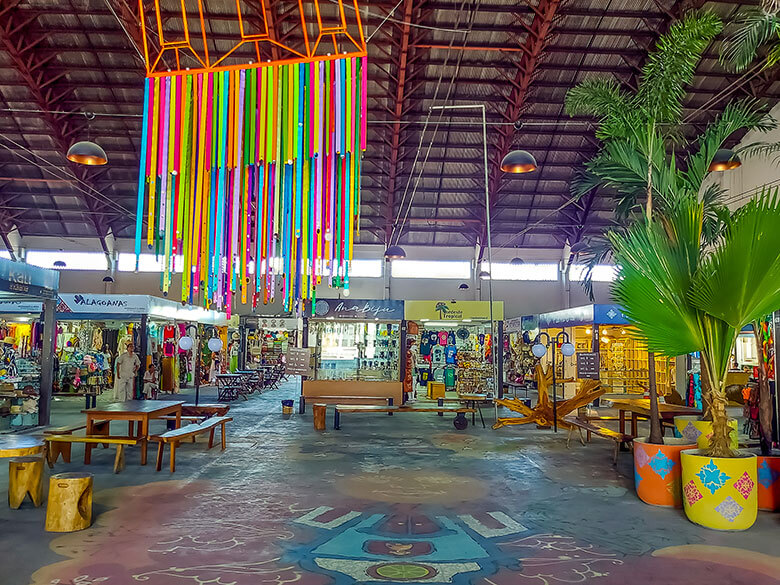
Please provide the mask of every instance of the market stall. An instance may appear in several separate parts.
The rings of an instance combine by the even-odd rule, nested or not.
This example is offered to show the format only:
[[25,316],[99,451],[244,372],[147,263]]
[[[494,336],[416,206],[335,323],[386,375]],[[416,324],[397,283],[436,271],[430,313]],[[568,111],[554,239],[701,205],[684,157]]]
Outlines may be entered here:
[[0,334],[2,338],[0,373],[0,430],[44,424],[48,424],[54,364],[53,359],[53,345],[55,301],[60,273],[0,258]]
[[504,342],[503,347],[504,355],[503,359],[505,376],[504,383],[512,386],[523,385],[533,381],[533,367],[536,361],[531,351],[531,342],[538,332],[538,317],[533,315],[504,319]]
[[242,349],[242,355],[243,363],[239,364],[242,369],[256,369],[261,366],[273,365],[282,362],[289,348],[296,346],[297,340],[302,333],[302,319],[280,316],[264,316],[246,315],[241,317],[239,333],[243,342]]
[[[549,334],[551,338],[562,331],[566,332],[574,345],[576,353],[572,356],[561,355],[560,348],[555,347],[556,357],[557,379],[575,378],[575,383],[566,384],[565,391],[567,396],[574,393],[577,383],[577,354],[594,355],[599,367],[599,379],[608,394],[645,393],[649,386],[649,355],[645,345],[618,305],[610,304],[594,304],[556,311],[539,315],[539,329]],[[657,355],[654,359],[657,393],[662,396],[670,395],[675,389],[675,359]]]
[[[150,364],[154,364],[158,386],[162,392],[175,392],[192,381],[195,361],[192,350],[185,350],[178,344],[181,337],[194,334],[192,325],[226,325],[225,314],[196,307],[183,307],[174,301],[146,295],[63,293],[57,297],[57,325],[55,341],[54,395],[69,396],[87,396],[88,403],[93,403],[96,397],[113,386],[116,356],[124,351],[127,343],[132,342],[142,364],[135,387],[136,396],[140,397],[143,386],[143,375]],[[4,310],[13,315],[23,315],[29,308],[19,303],[7,303]]]
[[312,350],[312,379],[302,383],[304,397],[323,395],[349,395],[391,397],[397,405],[402,403],[402,375],[404,371],[406,355],[402,350],[405,344],[404,313],[404,301],[383,300],[317,299],[312,316],[304,319],[305,342]]
[[503,339],[503,301],[494,301],[492,311],[489,301],[434,300],[430,301],[406,301],[405,314],[409,329],[415,332],[409,338],[414,341],[416,359],[415,378],[418,386],[425,387],[425,393],[430,398],[444,397],[448,391],[462,393],[494,393],[500,396],[503,392],[502,385],[496,383],[503,378],[503,354],[500,343],[496,352],[491,326],[492,317],[497,339]]

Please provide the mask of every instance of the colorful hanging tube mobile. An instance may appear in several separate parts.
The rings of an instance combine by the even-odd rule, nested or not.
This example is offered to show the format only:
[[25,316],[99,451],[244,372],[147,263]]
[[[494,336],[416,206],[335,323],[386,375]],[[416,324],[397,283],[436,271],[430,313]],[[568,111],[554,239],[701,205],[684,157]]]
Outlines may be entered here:
[[314,299],[316,286],[325,278],[330,286],[348,288],[355,228],[359,225],[361,154],[366,148],[367,63],[364,57],[256,67],[236,70],[147,78],[145,82],[144,112],[138,194],[135,253],[137,267],[144,244],[162,260],[161,289],[168,296],[174,272],[182,270],[181,302],[211,306],[231,312],[236,300],[256,306],[282,295],[286,310],[300,309],[303,300]]

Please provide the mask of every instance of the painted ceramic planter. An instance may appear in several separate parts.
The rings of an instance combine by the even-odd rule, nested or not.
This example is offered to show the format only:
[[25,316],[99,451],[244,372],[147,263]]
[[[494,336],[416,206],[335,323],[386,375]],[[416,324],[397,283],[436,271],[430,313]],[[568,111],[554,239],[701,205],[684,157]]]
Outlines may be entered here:
[[633,439],[635,488],[638,496],[643,502],[651,505],[671,507],[682,507],[681,469],[680,452],[696,448],[696,444],[681,438],[665,438],[663,445],[651,444],[645,439]]
[[780,511],[780,456],[767,456],[757,455],[758,508],[761,510],[776,512]]
[[755,454],[742,451],[735,458],[715,458],[704,455],[701,450],[687,450],[681,452],[683,501],[685,512],[689,520],[704,527],[719,530],[744,530],[750,528],[756,520],[757,512],[757,458]]
[[[693,443],[695,442],[699,449],[705,449],[709,447],[709,438],[712,433],[712,425],[711,421],[705,421],[697,416],[674,416],[675,436],[682,437]],[[738,449],[738,424],[737,420],[730,420],[729,424],[733,429],[731,436],[732,441],[731,446],[732,449]]]

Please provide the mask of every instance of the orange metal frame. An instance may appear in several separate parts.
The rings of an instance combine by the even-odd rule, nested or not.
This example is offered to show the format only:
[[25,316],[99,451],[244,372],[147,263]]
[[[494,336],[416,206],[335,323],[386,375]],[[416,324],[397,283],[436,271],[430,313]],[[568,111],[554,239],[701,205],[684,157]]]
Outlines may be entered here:
[[[198,18],[200,26],[199,36],[203,43],[202,54],[192,44],[185,0],[179,0],[181,18],[183,26],[183,39],[166,41],[160,4],[161,0],[154,0],[154,15],[147,15],[143,0],[138,0],[147,77],[166,76],[184,72],[197,73],[264,67],[264,66],[338,59],[349,57],[362,57],[367,54],[364,34],[357,0],[352,0],[359,38],[350,33],[344,9],[344,0],[334,0],[338,7],[339,23],[335,26],[323,26],[320,2],[329,0],[314,0],[317,30],[317,35],[313,45],[309,39],[309,33],[302,0],[297,1],[304,41],[303,52],[276,40],[273,20],[269,18],[267,0],[257,0],[264,31],[257,33],[248,33],[241,7],[241,0],[236,0],[237,19],[240,34],[232,48],[221,56],[210,55],[203,0],[196,0]],[[225,60],[245,44],[254,44],[257,61],[241,64],[225,65]],[[290,58],[262,61],[260,53],[260,43],[272,44],[292,54]],[[195,58],[201,66],[182,68],[181,59],[183,50]],[[148,20],[153,20],[159,48],[150,46],[147,28]],[[162,60],[164,55],[171,52],[175,55],[176,70],[166,66]],[[317,54],[325,50],[324,41],[328,39],[332,40],[333,51],[325,54]],[[339,47],[339,38],[346,47]]]

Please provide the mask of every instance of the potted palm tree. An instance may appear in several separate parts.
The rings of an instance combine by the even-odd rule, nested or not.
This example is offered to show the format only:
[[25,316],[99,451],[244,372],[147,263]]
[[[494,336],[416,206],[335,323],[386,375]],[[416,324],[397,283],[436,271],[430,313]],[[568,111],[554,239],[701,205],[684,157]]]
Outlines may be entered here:
[[620,269],[612,291],[629,318],[641,331],[651,349],[667,355],[677,355],[697,350],[701,353],[702,371],[709,381],[709,408],[712,421],[712,432],[707,449],[683,451],[681,456],[684,506],[689,519],[707,527],[728,530],[749,528],[755,520],[757,507],[756,455],[732,450],[726,407],[725,382],[730,357],[739,331],[754,320],[780,307],[780,201],[775,190],[763,193],[729,217],[725,230],[713,245],[702,247],[702,233],[705,215],[704,205],[695,194],[685,195],[657,216],[637,223],[624,232],[609,234]]
[[[764,0],[757,6],[746,6],[739,11],[727,30],[721,53],[722,61],[739,73],[751,67],[768,69],[776,66],[780,61],[780,0]],[[758,456],[759,478],[759,509],[774,511],[780,510],[780,455],[772,455],[772,417],[773,409],[767,369],[761,357],[764,349],[761,340],[761,325],[756,321],[753,326],[758,349],[759,361],[758,376],[760,452]],[[758,57],[759,63],[753,65]]]
[[[674,208],[679,200],[700,194],[703,207],[701,246],[713,242],[721,231],[729,211],[717,201],[723,192],[716,183],[703,188],[714,159],[730,136],[738,130],[769,130],[775,127],[775,121],[765,115],[764,108],[754,100],[735,101],[728,105],[717,119],[708,125],[701,135],[686,139],[683,129],[683,98],[703,52],[723,27],[720,21],[713,13],[690,13],[672,26],[649,55],[636,92],[626,92],[613,78],[592,78],[577,85],[567,96],[567,111],[572,115],[591,115],[599,119],[596,135],[604,144],[598,155],[588,162],[584,172],[573,184],[574,194],[581,196],[595,188],[609,188],[616,194],[617,223],[611,230],[613,234],[627,233],[627,226],[640,222],[651,222],[656,216]],[[639,497],[651,505],[682,506],[680,451],[697,445],[695,438],[664,439],[661,432],[654,376],[650,375],[650,436],[634,440],[635,484]],[[592,266],[614,255],[613,240],[606,235],[590,240],[581,260]],[[753,144],[741,154],[766,153],[769,148],[764,144]],[[649,367],[655,356],[649,353]]]

